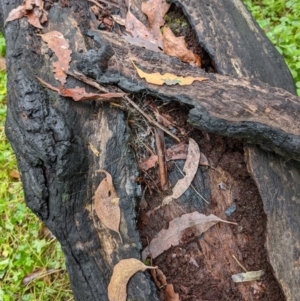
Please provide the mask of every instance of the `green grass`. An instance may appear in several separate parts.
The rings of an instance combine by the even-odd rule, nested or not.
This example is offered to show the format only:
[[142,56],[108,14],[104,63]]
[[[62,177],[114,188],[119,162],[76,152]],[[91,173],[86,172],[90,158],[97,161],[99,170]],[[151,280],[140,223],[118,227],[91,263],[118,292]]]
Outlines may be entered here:
[[[59,244],[55,239],[43,234],[43,226],[36,216],[25,206],[21,182],[9,176],[10,172],[17,169],[16,160],[11,148],[4,134],[4,123],[6,112],[6,73],[0,71],[0,202],[0,301],[24,301],[73,300],[69,285],[69,281],[65,271],[64,260]],[[285,59],[293,75],[300,95],[300,0],[243,0],[267,35]],[[34,272],[39,273],[37,277],[27,284],[23,286],[22,279]],[[5,56],[5,48],[4,39],[0,35],[0,55]]]
[[300,95],[300,0],[242,0],[246,5],[260,26],[284,58],[292,74],[296,84],[299,97]]
[[[21,182],[17,179],[12,178],[10,175],[11,171],[17,170],[17,166],[15,157],[9,143],[4,134],[4,124],[6,113],[6,74],[2,71],[0,74],[0,164],[1,168],[0,175],[0,285],[0,301],[26,301],[73,300],[65,268],[63,255],[59,244],[56,239],[45,233],[45,229],[38,218],[26,207]],[[36,271],[36,277],[30,282],[26,284],[22,284],[22,280]],[[4,39],[0,35],[0,54],[4,56],[5,50]]]

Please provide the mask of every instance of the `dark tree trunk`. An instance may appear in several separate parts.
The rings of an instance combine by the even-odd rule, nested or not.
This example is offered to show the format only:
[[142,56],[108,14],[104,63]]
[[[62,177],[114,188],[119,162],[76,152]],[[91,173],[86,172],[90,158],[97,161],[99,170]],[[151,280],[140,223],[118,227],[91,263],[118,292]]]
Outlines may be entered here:
[[[299,300],[299,249],[300,235],[297,216],[300,191],[299,184],[300,126],[299,122],[300,102],[296,95],[292,78],[283,60],[238,0],[182,0],[173,2],[182,8],[192,27],[199,43],[207,52],[219,74],[206,74],[203,70],[192,67],[162,53],[156,53],[129,44],[120,37],[111,33],[90,30],[89,1],[75,0],[66,5],[53,5],[49,11],[49,20],[42,32],[60,31],[69,42],[72,53],[71,69],[78,69],[101,84],[113,85],[119,89],[134,95],[149,94],[167,102],[174,101],[190,106],[189,121],[194,127],[216,134],[241,139],[251,144],[261,146],[265,151],[253,146],[246,148],[248,167],[260,192],[268,218],[267,235],[267,247],[274,272],[288,300]],[[76,300],[108,300],[107,288],[113,267],[119,260],[132,257],[140,258],[141,244],[136,225],[136,201],[141,197],[141,190],[135,179],[138,174],[137,162],[129,143],[130,132],[123,112],[104,103],[93,101],[75,102],[43,87],[36,77],[40,77],[49,83],[55,85],[51,64],[53,59],[38,35],[41,31],[33,28],[24,18],[7,24],[4,30],[7,44],[8,96],[8,111],[6,131],[16,153],[24,187],[27,204],[51,230],[62,245],[74,294]],[[115,187],[120,198],[122,243],[117,235],[95,221],[92,205],[94,193],[101,179],[98,169],[105,169],[112,175]],[[203,82],[194,82],[192,86],[158,86],[150,84],[138,77],[131,61],[132,56],[137,66],[147,72],[168,72],[180,75],[204,76],[210,79]],[[130,281],[128,288],[129,300],[157,300],[154,285],[147,274],[137,273]],[[23,1],[0,1],[2,26],[9,12]],[[67,86],[72,87],[82,84],[70,76]],[[98,146],[99,156],[93,154],[90,145]],[[197,209],[204,206],[201,201],[192,205]],[[199,174],[199,185],[210,186],[202,183]],[[209,199],[209,187],[206,191]]]

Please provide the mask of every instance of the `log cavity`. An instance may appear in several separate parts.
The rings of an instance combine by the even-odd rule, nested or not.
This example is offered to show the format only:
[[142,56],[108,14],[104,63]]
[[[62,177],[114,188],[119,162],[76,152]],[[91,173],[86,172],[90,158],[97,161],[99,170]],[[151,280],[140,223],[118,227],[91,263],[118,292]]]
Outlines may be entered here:
[[175,36],[184,36],[187,44],[188,48],[201,57],[202,61],[202,68],[207,72],[216,73],[216,69],[213,61],[210,57],[208,53],[200,46],[197,40],[195,32],[192,28],[189,22],[185,16],[183,12],[181,7],[174,4],[172,4],[168,12],[165,16],[166,25],[171,28]]
[[[247,169],[244,157],[243,142],[229,138],[212,135],[193,128],[187,121],[189,108],[175,103],[165,104],[148,96],[142,101],[144,110],[149,114],[154,110],[158,110],[160,115],[167,117],[176,124],[176,133],[182,141],[188,143],[188,137],[193,138],[199,146],[201,151],[208,159],[210,167],[200,167],[192,183],[193,187],[189,188],[184,195],[169,205],[157,210],[150,218],[146,213],[160,205],[162,200],[170,191],[163,192],[160,187],[159,175],[157,166],[146,171],[140,170],[140,177],[136,180],[141,182],[144,191],[141,203],[137,209],[139,213],[138,225],[144,249],[162,228],[168,228],[168,223],[175,218],[187,213],[198,211],[207,215],[212,213],[226,220],[237,222],[238,226],[223,224],[216,225],[199,237],[195,236],[191,227],[185,232],[183,240],[179,246],[172,247],[152,261],[152,264],[157,265],[167,277],[167,282],[173,284],[176,292],[180,294],[180,300],[203,300],[207,301],[224,300],[236,301],[245,300],[272,300],[285,301],[284,296],[274,276],[265,247],[266,217],[258,190]],[[156,153],[154,133],[141,118],[131,113],[129,118],[133,134],[131,144],[137,155],[138,162]],[[233,258],[233,254],[248,271],[265,270],[266,274],[262,281],[237,284],[231,280],[231,275],[243,271]],[[169,161],[167,166],[169,181],[172,188],[182,176],[181,172],[184,164],[184,160]],[[165,136],[166,148],[176,144],[169,137]],[[159,292],[160,301],[166,300],[162,288]],[[204,202],[198,194],[208,201],[209,205]]]

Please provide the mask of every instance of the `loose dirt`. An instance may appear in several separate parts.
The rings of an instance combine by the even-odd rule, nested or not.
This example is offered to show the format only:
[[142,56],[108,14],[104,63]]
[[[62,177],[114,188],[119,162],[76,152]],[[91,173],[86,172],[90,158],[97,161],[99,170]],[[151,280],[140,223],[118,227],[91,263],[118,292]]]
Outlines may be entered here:
[[[179,294],[181,301],[263,300],[267,301],[276,300],[281,301],[285,299],[278,284],[273,275],[264,246],[265,241],[266,219],[261,198],[255,185],[247,170],[244,158],[243,142],[232,139],[211,135],[192,128],[188,123],[187,108],[173,104],[164,105],[156,102],[161,114],[168,114],[185,135],[178,134],[183,141],[190,137],[198,143],[201,151],[208,159],[210,167],[199,167],[199,172],[191,185],[198,187],[197,181],[201,178],[204,183],[203,190],[198,193],[207,197],[208,205],[203,201],[196,203],[183,196],[171,204],[156,211],[150,217],[146,214],[160,204],[164,196],[170,192],[161,192],[157,167],[149,170],[145,173],[141,172],[140,180],[146,182],[142,208],[138,208],[139,212],[139,220],[138,225],[141,235],[143,247],[147,247],[148,243],[162,228],[166,228],[171,220],[182,215],[196,210],[207,215],[212,213],[226,220],[237,222],[237,226],[220,223],[214,226],[199,237],[195,236],[192,228],[186,230],[180,245],[169,249],[153,260],[152,264],[157,265],[163,272],[167,278],[167,282],[174,285],[175,292]],[[231,275],[244,272],[240,266],[233,257],[233,254],[247,271],[264,270],[266,273],[262,280],[237,284],[232,281]],[[169,176],[173,185],[182,176],[173,174],[179,165],[182,169],[184,161],[168,162]],[[160,300],[166,300],[164,294],[164,288],[159,289]],[[185,194],[192,195],[192,188]],[[166,139],[168,145],[175,144]]]

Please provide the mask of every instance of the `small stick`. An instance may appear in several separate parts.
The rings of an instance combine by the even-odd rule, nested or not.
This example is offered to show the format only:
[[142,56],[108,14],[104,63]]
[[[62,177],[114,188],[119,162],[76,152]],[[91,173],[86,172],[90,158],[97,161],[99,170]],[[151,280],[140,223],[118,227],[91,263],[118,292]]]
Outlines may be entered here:
[[235,255],[232,255],[233,258],[242,269],[247,273],[248,272],[246,268],[242,265],[236,257]]
[[160,181],[162,190],[165,191],[169,189],[168,184],[168,180],[166,164],[165,157],[165,149],[164,136],[164,132],[160,129],[155,128],[154,130],[157,153],[158,158],[159,170]]
[[65,71],[65,73],[87,84],[96,88],[100,91],[108,93],[109,91],[105,88],[103,87],[95,81],[90,78],[87,77],[83,74],[75,70],[74,69],[74,73],[68,72],[70,71]]
[[177,141],[180,142],[180,139],[163,126],[154,120],[139,108],[129,97],[125,96],[123,98],[131,105],[142,115],[147,119],[149,123],[150,123],[158,128],[159,128],[170,136]]

